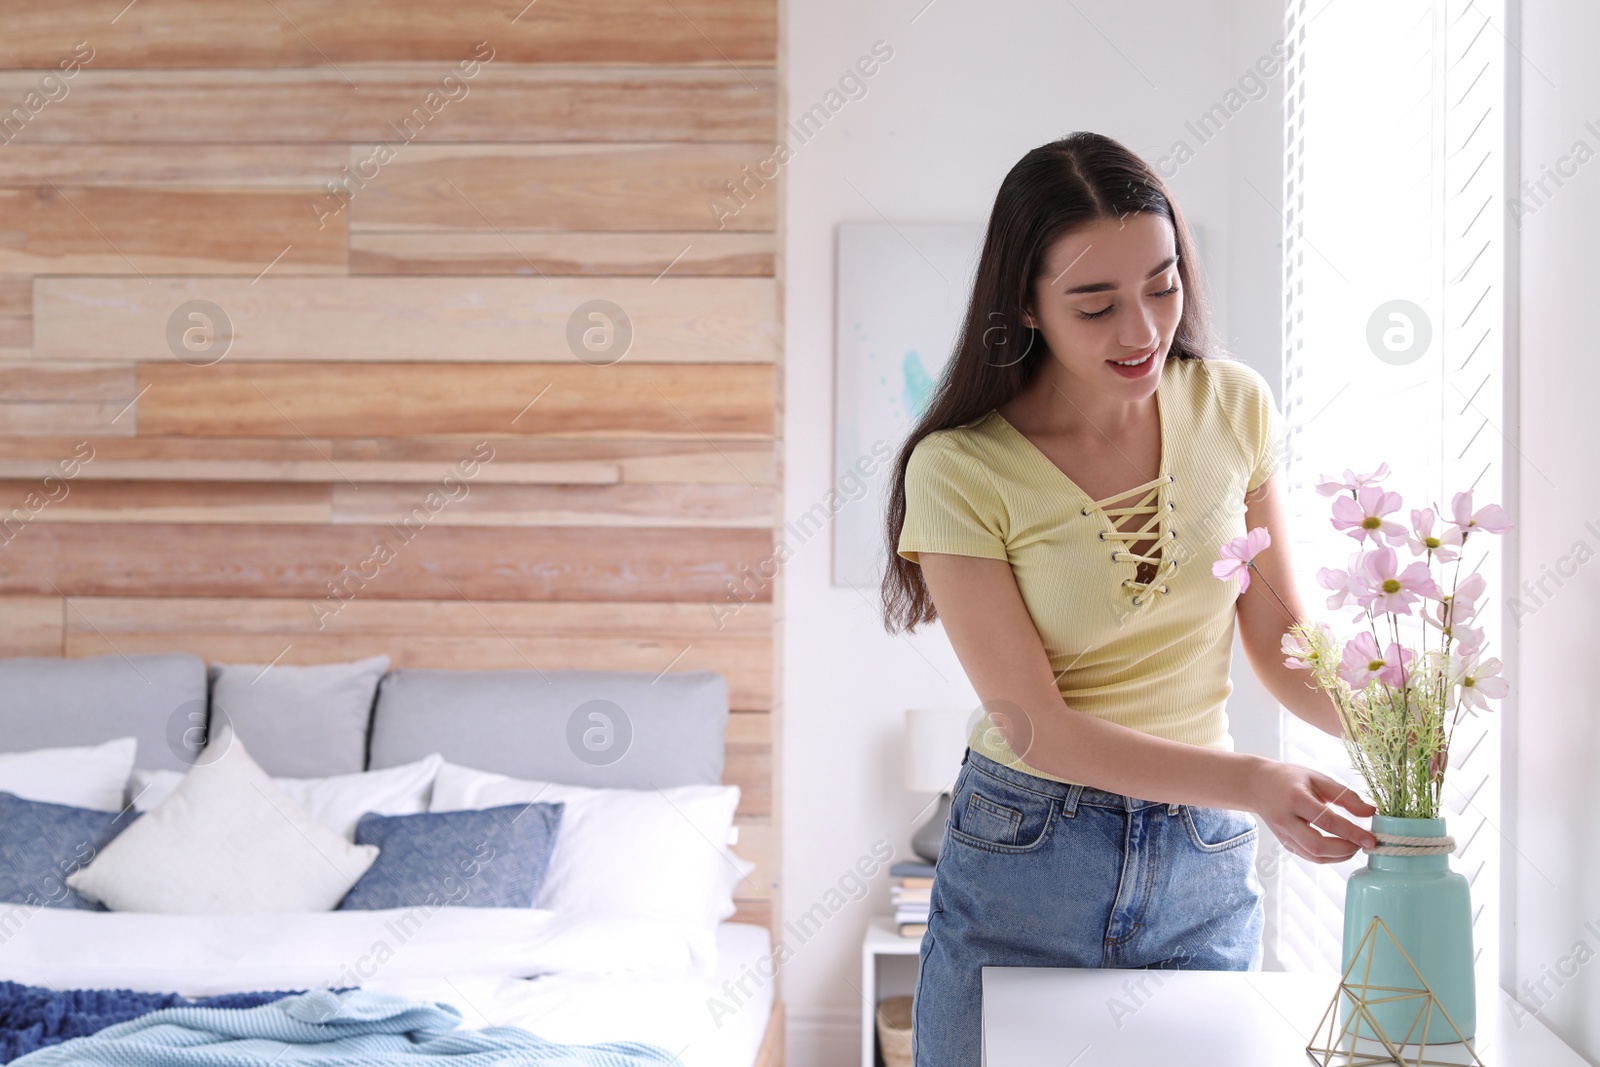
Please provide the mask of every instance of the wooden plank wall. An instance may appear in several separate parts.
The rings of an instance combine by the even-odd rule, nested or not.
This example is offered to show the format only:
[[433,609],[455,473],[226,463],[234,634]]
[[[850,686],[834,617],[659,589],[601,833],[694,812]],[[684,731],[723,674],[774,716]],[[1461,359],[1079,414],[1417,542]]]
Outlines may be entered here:
[[[774,271],[777,188],[745,170],[770,157],[779,120],[773,0],[273,0],[59,0],[0,8],[0,655],[94,655],[183,649],[220,662],[326,663],[387,651],[399,667],[717,669],[731,685],[726,779],[743,787],[740,852],[759,865],[739,893],[741,920],[773,924],[778,848],[774,827],[774,617],[769,573],[780,513],[775,449],[780,315]],[[606,321],[578,314],[589,301],[608,301],[624,312],[633,335],[624,354]]]

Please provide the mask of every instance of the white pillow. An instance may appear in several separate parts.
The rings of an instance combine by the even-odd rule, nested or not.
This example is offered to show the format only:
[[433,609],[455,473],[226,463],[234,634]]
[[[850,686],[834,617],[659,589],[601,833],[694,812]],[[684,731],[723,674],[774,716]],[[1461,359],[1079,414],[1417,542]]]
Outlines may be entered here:
[[[358,819],[367,812],[389,815],[419,814],[428,811],[429,793],[443,758],[436,753],[418,761],[387,769],[321,778],[272,778],[273,783],[315,819],[353,842]],[[156,809],[176,788],[185,776],[177,771],[135,769],[129,787],[135,809],[141,813]]]
[[0,790],[28,800],[113,812],[123,809],[123,790],[136,755],[137,741],[131,736],[94,746],[40,749],[26,752],[0,754]]
[[472,810],[533,801],[563,802],[565,806],[550,866],[534,906],[561,914],[606,913],[646,914],[681,922],[696,928],[710,928],[734,913],[733,886],[754,866],[730,853],[724,843],[730,839],[739,793],[738,786],[691,785],[658,790],[601,789],[515,779],[444,762],[435,780],[429,811]]
[[67,876],[68,885],[115,911],[201,914],[332,910],[377,857],[378,847],[354,845],[314,819],[272,782],[226,725],[212,739],[224,748],[221,757],[195,765],[161,806],[137,819],[103,848],[92,862]]

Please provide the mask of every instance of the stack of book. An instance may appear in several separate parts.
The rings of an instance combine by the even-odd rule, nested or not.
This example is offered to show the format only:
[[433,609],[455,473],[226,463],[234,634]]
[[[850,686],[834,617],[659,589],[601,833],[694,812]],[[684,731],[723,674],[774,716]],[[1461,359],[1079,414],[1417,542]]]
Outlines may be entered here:
[[901,937],[921,937],[926,933],[934,871],[934,865],[913,861],[902,861],[891,866],[890,871],[893,881],[891,888],[891,900],[895,909],[895,920]]

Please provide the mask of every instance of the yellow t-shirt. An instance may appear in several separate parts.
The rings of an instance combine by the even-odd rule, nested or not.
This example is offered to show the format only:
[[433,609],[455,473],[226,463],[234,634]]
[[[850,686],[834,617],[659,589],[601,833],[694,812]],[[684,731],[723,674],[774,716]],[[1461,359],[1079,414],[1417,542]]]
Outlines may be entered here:
[[[1233,749],[1225,707],[1232,690],[1230,668],[1238,582],[1217,580],[1210,571],[1222,544],[1245,533],[1245,493],[1260,486],[1275,469],[1284,425],[1264,377],[1248,365],[1233,359],[1184,360],[1167,358],[1156,393],[1162,444],[1160,474],[1152,483],[1094,502],[1034,445],[995,410],[968,424],[928,435],[914,448],[906,470],[906,516],[896,549],[914,563],[922,551],[1007,559],[1048,656],[1066,706],[1158,736],[1207,747]],[[974,750],[1007,765],[1056,781],[1070,781],[1030,767],[1012,751],[986,711],[976,717],[968,743]],[[1143,585],[1135,581],[1141,558],[1157,566],[1153,578]],[[1126,532],[1116,530],[1128,514],[1139,515]],[[1155,539],[1141,557],[1128,549]]]

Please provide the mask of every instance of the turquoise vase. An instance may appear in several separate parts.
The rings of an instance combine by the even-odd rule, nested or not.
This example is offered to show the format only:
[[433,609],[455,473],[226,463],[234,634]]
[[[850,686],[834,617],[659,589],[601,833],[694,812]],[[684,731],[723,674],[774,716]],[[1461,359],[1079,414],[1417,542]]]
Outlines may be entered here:
[[[1449,868],[1448,853],[1411,856],[1369,854],[1367,866],[1352,873],[1347,883],[1341,973],[1349,967],[1374,916],[1380,915],[1462,1035],[1468,1041],[1475,1035],[1475,997],[1471,910],[1467,878]],[[1376,930],[1369,981],[1371,985],[1410,988],[1418,987],[1411,970],[1381,927]],[[1399,1045],[1417,1017],[1424,1000],[1420,997],[1373,1004],[1371,1000],[1396,994],[1375,990],[1369,993],[1369,1010],[1390,1041]],[[1375,815],[1371,827],[1374,832],[1417,837],[1446,837],[1443,818],[1409,818]],[[1456,1035],[1437,1010],[1428,1025],[1428,1044],[1456,1042]],[[1366,954],[1347,980],[1356,987],[1362,982]],[[1341,1024],[1354,1013],[1348,994],[1340,1000]],[[1360,1037],[1377,1037],[1363,1021],[1355,1031]],[[1410,1036],[1413,1043],[1421,1041],[1422,1023]]]

